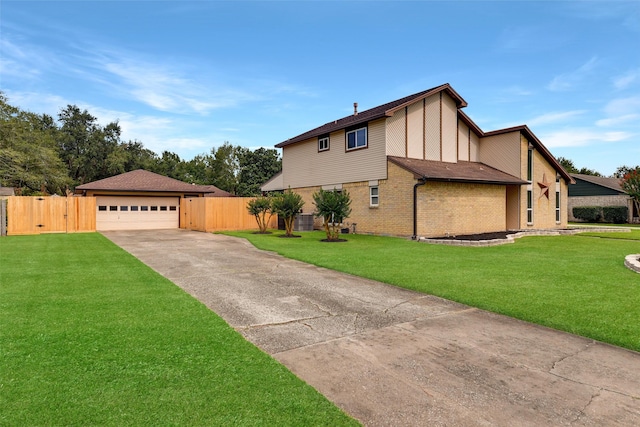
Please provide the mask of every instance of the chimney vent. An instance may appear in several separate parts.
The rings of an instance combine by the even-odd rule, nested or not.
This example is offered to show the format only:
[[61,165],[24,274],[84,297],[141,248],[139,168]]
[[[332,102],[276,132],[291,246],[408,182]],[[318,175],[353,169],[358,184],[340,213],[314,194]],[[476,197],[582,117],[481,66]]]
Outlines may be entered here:
[[358,105],[357,101],[356,103],[355,101],[353,105],[354,107],[354,116],[358,115],[358,109],[357,111]]

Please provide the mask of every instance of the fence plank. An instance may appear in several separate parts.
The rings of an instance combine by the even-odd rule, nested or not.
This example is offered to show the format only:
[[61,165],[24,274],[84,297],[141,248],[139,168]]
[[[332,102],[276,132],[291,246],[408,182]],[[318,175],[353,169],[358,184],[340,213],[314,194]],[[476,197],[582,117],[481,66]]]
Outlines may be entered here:
[[44,197],[10,196],[7,205],[7,235],[18,235],[48,233],[57,233],[88,232],[95,231],[96,205],[96,197]]

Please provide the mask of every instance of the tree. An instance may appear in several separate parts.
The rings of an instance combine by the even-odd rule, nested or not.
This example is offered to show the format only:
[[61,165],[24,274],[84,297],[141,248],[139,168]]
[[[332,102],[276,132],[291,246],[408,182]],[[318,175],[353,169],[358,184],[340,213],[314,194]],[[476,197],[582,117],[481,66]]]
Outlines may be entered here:
[[233,194],[237,194],[238,175],[239,167],[237,153],[239,147],[232,146],[229,142],[225,142],[224,144],[216,149],[212,147],[209,163],[211,184],[217,187]]
[[623,176],[620,182],[622,188],[631,198],[635,206],[635,210],[640,213],[640,167],[636,167],[635,169],[628,172]]
[[301,210],[304,204],[302,197],[289,189],[284,192],[277,194],[273,197],[272,204],[272,211],[281,217],[282,217],[285,223],[285,237],[293,237],[293,228],[295,217]]
[[578,169],[575,166],[573,162],[569,159],[562,157],[558,157],[557,160],[567,173],[578,173]]
[[238,147],[237,151],[239,169],[237,191],[237,195],[242,196],[251,196],[260,194],[260,186],[272,177],[282,169],[281,160],[276,149],[271,149],[259,148],[253,151],[244,148]]
[[267,233],[267,228],[270,220],[273,214],[272,209],[272,201],[270,196],[261,196],[256,198],[249,201],[247,205],[247,209],[250,214],[254,216],[257,222],[259,228],[259,232],[265,234]]
[[640,165],[634,166],[636,167],[631,167],[624,165],[617,168],[613,175],[613,177],[621,179],[628,173],[632,172],[632,171],[640,169]]
[[0,91],[0,185],[17,188],[19,194],[28,195],[47,193],[64,194],[66,188],[70,183],[66,169],[57,152],[55,139],[57,130],[53,119],[46,115],[39,115],[21,110],[8,104],[7,98]]
[[327,241],[335,241],[339,240],[340,226],[344,219],[348,217],[351,213],[351,207],[350,209],[351,200],[347,191],[327,191],[320,189],[320,191],[313,194],[314,203],[316,207],[316,216],[323,218],[323,224],[327,237]]

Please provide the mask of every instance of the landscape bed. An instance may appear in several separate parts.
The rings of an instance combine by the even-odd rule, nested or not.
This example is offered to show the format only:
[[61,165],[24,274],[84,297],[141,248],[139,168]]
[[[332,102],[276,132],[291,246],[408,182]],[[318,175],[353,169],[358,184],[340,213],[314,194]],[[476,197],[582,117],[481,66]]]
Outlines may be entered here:
[[0,425],[277,425],[288,426],[311,425],[359,425],[272,358],[255,347],[202,304],[98,233],[6,237],[0,238],[0,395]]
[[347,235],[348,242],[335,245],[319,242],[326,235],[321,232],[300,232],[301,238],[294,241],[277,238],[278,232],[271,235],[254,235],[249,232],[231,232],[226,234],[246,238],[258,248],[276,252],[293,259],[441,297],[483,309],[635,350],[640,351],[640,276],[623,265],[626,255],[640,252],[640,228],[634,228],[628,233],[597,233],[597,237],[586,234],[562,236],[534,236],[517,239],[514,244],[489,247],[460,247],[422,244],[408,239],[365,235]]

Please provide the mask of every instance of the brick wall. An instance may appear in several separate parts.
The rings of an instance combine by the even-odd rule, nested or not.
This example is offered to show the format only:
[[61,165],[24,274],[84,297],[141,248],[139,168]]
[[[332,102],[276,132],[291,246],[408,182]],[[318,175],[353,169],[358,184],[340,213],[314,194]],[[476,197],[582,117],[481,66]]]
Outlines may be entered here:
[[[569,221],[576,221],[576,219],[573,215],[573,207],[590,206],[627,206],[630,213],[632,208],[631,199],[625,195],[618,195],[616,196],[610,195],[608,196],[575,196],[568,198],[567,211]],[[629,217],[628,221],[630,221]]]

